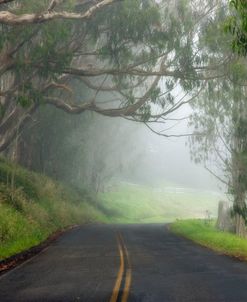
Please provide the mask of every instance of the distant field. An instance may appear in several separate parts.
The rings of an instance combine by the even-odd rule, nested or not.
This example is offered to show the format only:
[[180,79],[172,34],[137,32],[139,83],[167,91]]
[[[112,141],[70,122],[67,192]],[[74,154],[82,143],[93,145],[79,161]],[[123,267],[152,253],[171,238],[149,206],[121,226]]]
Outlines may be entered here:
[[177,219],[198,218],[206,218],[206,211],[210,212],[212,217],[216,217],[218,202],[222,197],[219,193],[206,191],[201,191],[189,188],[184,188],[175,184],[169,184],[167,183],[161,186],[151,187],[126,183],[122,183],[110,192],[102,193],[100,195],[100,199],[105,210],[112,214],[110,221],[117,223],[154,223],[171,222]]

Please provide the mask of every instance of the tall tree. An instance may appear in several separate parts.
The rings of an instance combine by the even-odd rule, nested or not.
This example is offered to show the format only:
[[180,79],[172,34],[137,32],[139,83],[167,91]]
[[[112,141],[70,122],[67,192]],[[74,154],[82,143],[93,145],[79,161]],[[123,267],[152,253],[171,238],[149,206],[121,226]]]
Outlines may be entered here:
[[[192,156],[196,162],[204,162],[206,168],[223,183],[233,200],[233,207],[236,219],[236,233],[240,236],[246,236],[245,224],[246,218],[246,205],[247,181],[246,159],[247,153],[247,136],[246,127],[247,123],[246,100],[247,95],[244,87],[238,85],[235,80],[226,80],[215,81],[208,83],[208,91],[203,94],[204,95],[193,104],[194,112],[191,119],[191,124],[195,129],[195,131],[204,134],[199,136],[194,136],[190,138]],[[244,68],[239,63],[235,63],[234,68]],[[236,70],[233,72],[241,72]],[[246,71],[245,82],[247,75]]]
[[[202,52],[197,48],[198,22],[212,11],[212,5],[199,0],[196,6],[184,0],[166,1],[159,4],[152,0],[98,1],[51,1],[49,5],[44,1],[5,1],[0,3],[0,81],[1,85],[0,98],[1,107],[0,130],[0,152],[9,146],[13,139],[40,106],[45,104],[54,106],[68,113],[79,114],[88,111],[93,111],[102,115],[114,117],[122,117],[137,121],[164,122],[168,115],[193,99],[200,92],[200,81],[206,80],[208,67],[204,66],[205,59]],[[75,87],[81,82],[94,92],[89,97],[81,100],[75,92]],[[99,98],[105,92],[112,92],[112,97],[106,102]],[[175,97],[178,86],[184,91],[184,95],[180,100]],[[214,73],[213,77],[218,73],[214,65]]]
[[242,237],[246,237],[246,213],[247,173],[246,166],[247,144],[247,126],[246,98],[247,66],[245,60],[238,57],[232,53],[230,42],[231,36],[227,35],[223,35],[222,29],[227,11],[224,8],[216,14],[215,17],[205,29],[204,34],[201,39],[203,44],[207,45],[209,60],[213,61],[220,56],[225,58],[221,69],[226,76],[208,81],[207,88],[204,92],[193,105],[194,111],[191,118],[191,126],[194,126],[195,132],[199,132],[203,135],[190,137],[192,158],[197,162],[204,162],[207,169],[225,185],[233,201],[233,208],[236,221],[236,233]]

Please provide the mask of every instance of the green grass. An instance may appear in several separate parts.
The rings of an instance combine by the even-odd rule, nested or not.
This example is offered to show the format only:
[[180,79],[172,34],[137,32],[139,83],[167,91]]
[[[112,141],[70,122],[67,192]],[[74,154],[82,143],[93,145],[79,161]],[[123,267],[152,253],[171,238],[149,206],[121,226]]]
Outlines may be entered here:
[[177,221],[171,224],[171,230],[175,233],[182,236],[187,238],[195,242],[221,253],[247,260],[247,240],[230,233],[220,231],[215,228],[215,222],[207,224],[202,220],[185,220],[183,221]]
[[[207,209],[215,216],[218,201],[220,197],[209,192],[202,192],[188,189],[178,190],[176,185],[166,183],[161,186],[154,188],[146,186],[126,184],[121,183],[109,192],[101,193],[96,197],[91,194],[59,183],[45,176],[29,171],[0,158],[0,260],[27,249],[41,242],[58,230],[70,225],[94,222],[111,223],[161,223],[173,221],[178,218],[193,218],[204,217]],[[14,178],[14,186],[11,185]]]
[[211,212],[212,216],[216,216],[218,202],[221,197],[219,195],[208,192],[193,190],[184,188],[182,191],[177,188],[175,184],[170,184],[164,183],[163,185],[155,188],[138,185],[122,184],[116,187],[110,192],[100,194],[100,197],[103,207],[110,212],[112,211],[115,215],[112,215],[111,221],[117,223],[158,223],[171,222],[177,219],[196,218],[204,218],[207,210]]
[[[89,197],[82,193],[58,183],[45,176],[31,172],[18,166],[12,164],[3,159],[0,159],[0,254],[0,260],[27,249],[39,243],[44,240],[56,231],[70,225],[92,222],[109,222],[108,217],[98,209],[94,203],[90,202]],[[11,185],[11,181],[14,172],[14,186]]]

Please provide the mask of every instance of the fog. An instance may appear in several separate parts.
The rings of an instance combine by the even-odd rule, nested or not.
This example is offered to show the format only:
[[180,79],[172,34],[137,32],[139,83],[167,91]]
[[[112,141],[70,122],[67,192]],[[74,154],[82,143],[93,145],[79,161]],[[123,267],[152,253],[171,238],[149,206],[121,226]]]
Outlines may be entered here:
[[[96,115],[90,115],[89,119],[93,125],[88,126],[86,137],[80,126],[67,137],[68,143],[77,145],[78,140],[87,141],[87,149],[86,154],[81,150],[74,159],[75,163],[73,166],[75,170],[69,174],[76,176],[79,170],[88,169],[88,179],[91,170],[96,168],[95,163],[101,165],[100,161],[104,163],[99,173],[106,182],[123,180],[127,182],[146,184],[154,186],[167,182],[171,182],[178,186],[185,186],[198,189],[220,191],[220,185],[215,177],[205,170],[202,164],[196,164],[192,161],[188,141],[188,137],[166,137],[153,133],[145,124],[128,121],[120,118],[114,119],[110,119]],[[193,131],[187,125],[187,120],[180,122],[172,122],[156,127],[155,130],[162,132],[164,129],[172,127],[170,134],[182,135],[191,133]],[[188,108],[179,111],[179,116],[188,116],[190,109]],[[85,175],[83,172],[77,181],[84,183],[83,177]],[[85,155],[87,159],[87,169],[85,166]],[[83,157],[84,161],[80,163]]]
[[[26,156],[20,156],[25,159],[22,163],[27,166],[31,163],[31,168],[38,171],[42,171],[56,179],[65,181],[78,187],[99,192],[113,183],[127,182],[152,186],[164,186],[167,182],[178,188],[183,186],[201,190],[218,191],[222,190],[221,185],[204,167],[203,163],[195,164],[191,158],[191,152],[188,139],[194,130],[188,126],[189,117],[193,112],[189,105],[184,105],[173,114],[169,115],[169,119],[162,123],[147,123],[131,121],[123,118],[113,118],[105,117],[96,113],[87,112],[81,115],[73,116],[48,106],[42,107],[35,116],[35,123],[27,127],[25,139],[32,144],[32,152],[27,160]],[[87,88],[75,82],[78,103],[85,95],[89,96],[94,93]],[[108,102],[115,101],[116,95],[107,93],[100,93],[97,97],[101,104],[105,103],[108,107]],[[26,153],[25,149],[21,152]]]
[[[13,46],[17,61],[5,69],[0,84],[3,91],[0,100],[2,106],[2,134],[0,133],[0,150],[12,162],[50,178],[67,187],[75,189],[82,199],[97,206],[108,218],[123,210],[123,205],[128,201],[139,206],[135,213],[140,219],[154,221],[171,220],[181,216],[179,210],[187,207],[184,218],[202,217],[209,208],[216,212],[218,200],[228,191],[235,175],[230,167],[233,160],[233,152],[227,148],[228,144],[235,145],[235,135],[232,131],[234,101],[232,97],[235,87],[231,81],[239,67],[230,75],[229,58],[229,49],[225,46],[227,35],[220,44],[219,38],[222,34],[218,27],[227,14],[224,3],[180,1],[137,1],[108,2],[103,10],[92,1],[86,1],[80,4],[71,3],[71,11],[89,12],[90,20],[63,20],[44,20],[44,24],[37,24],[37,32],[22,38],[13,24]],[[155,215],[147,214],[157,202],[160,206]],[[66,11],[65,2],[55,3],[55,7]],[[145,206],[142,201],[149,196],[145,214],[141,213]],[[175,195],[166,194],[167,188],[174,188]],[[244,103],[245,91],[239,91],[239,97]],[[185,195],[179,197],[175,194],[184,188]],[[8,46],[9,40],[4,36],[2,44]],[[223,73],[229,69],[229,76],[221,78]],[[14,43],[19,39],[20,50]],[[207,191],[207,196],[198,196],[198,192],[203,194]],[[127,219],[133,209],[123,216]],[[8,72],[14,65],[17,70]],[[172,214],[168,216],[168,209],[172,209]],[[24,68],[28,61],[31,67]],[[159,215],[162,207],[165,214]],[[215,174],[208,172],[208,166]],[[135,216],[128,221],[135,222]],[[3,57],[13,56],[4,53]],[[30,52],[27,46],[30,40]],[[223,175],[223,181],[217,180]],[[187,196],[192,191],[196,194]],[[211,198],[214,193],[217,198]],[[21,7],[16,7],[17,12]]]
[[[225,191],[221,183],[204,168],[203,163],[195,164],[191,157],[191,152],[189,144],[189,139],[194,130],[188,126],[189,118],[193,111],[189,104],[185,104],[173,113],[169,115],[169,119],[161,123],[147,123],[131,121],[121,118],[111,118],[89,113],[87,118],[88,123],[85,130],[85,123],[80,127],[80,120],[77,126],[77,130],[73,129],[67,138],[69,144],[73,144],[78,147],[78,139],[84,141],[84,146],[80,146],[84,151],[87,144],[87,149],[86,153],[81,150],[75,160],[75,171],[71,171],[71,175],[77,175],[77,170],[81,166],[81,170],[86,169],[90,171],[86,178],[89,179],[93,169],[97,169],[96,165],[101,165],[100,172],[103,182],[109,183],[113,181],[117,182],[122,181],[144,184],[161,186],[167,182],[171,182],[176,186],[184,186],[196,189],[210,190],[215,191]],[[108,104],[111,100],[115,101],[115,94],[99,93],[98,98],[99,102]],[[175,97],[175,102],[184,96],[180,89],[176,88],[174,93]],[[82,185],[86,181],[80,178],[78,180]],[[159,112],[160,108],[153,107],[153,111]],[[81,95],[81,88],[79,88],[79,99]],[[91,159],[85,159],[87,153]],[[85,166],[85,160],[87,163],[87,169]],[[81,177],[86,176],[82,172]],[[78,119],[83,120],[83,117]]]

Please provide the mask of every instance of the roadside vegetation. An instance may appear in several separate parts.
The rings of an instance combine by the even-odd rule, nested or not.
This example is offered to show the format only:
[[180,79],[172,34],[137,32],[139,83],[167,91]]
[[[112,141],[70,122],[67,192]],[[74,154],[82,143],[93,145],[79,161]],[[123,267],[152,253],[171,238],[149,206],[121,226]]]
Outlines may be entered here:
[[70,225],[99,221],[103,222],[107,222],[107,217],[90,201],[91,196],[82,193],[58,183],[47,177],[27,170],[8,162],[1,158],[0,163],[0,260],[27,249],[40,243],[56,231]]
[[201,245],[226,255],[237,257],[237,258],[247,260],[247,240],[236,235],[230,233],[217,230],[215,226],[215,220],[210,220],[212,221],[193,219],[195,220],[179,220],[171,224],[170,229],[176,234],[187,238]]
[[123,183],[112,188],[109,192],[101,193],[97,196],[82,190],[77,189],[55,181],[44,175],[32,172],[8,161],[0,157],[0,260],[25,250],[42,242],[55,232],[71,225],[97,222],[104,223],[161,223],[173,221],[177,218],[204,218],[206,210],[210,210],[215,217],[216,211],[218,196],[207,192],[201,192],[184,188],[178,190],[176,184],[165,183],[156,188],[147,186],[128,184]]

